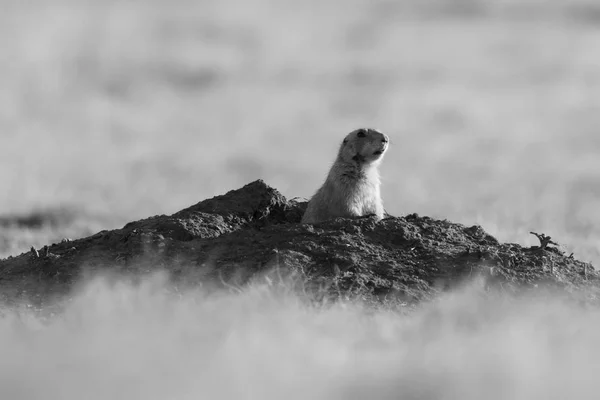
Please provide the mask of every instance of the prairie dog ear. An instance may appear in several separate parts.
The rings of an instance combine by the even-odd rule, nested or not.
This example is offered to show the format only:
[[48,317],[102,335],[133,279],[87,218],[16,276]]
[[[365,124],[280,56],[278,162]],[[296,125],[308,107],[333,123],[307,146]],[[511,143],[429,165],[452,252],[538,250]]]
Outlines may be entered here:
[[348,138],[344,138],[343,143],[344,145],[347,144],[348,140]]

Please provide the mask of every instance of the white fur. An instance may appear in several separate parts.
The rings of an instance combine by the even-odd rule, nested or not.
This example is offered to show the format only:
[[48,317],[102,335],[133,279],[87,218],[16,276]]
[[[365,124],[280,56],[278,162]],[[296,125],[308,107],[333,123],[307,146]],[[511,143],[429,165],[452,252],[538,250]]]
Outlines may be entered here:
[[[380,191],[380,181],[378,167],[388,146],[389,140],[387,136],[373,129],[363,130],[365,137],[357,137],[359,130],[354,131],[347,135],[341,145],[336,159],[328,174],[326,181],[317,191],[308,204],[307,209],[302,219],[302,223],[315,223],[337,217],[355,217],[374,214],[378,220],[383,219],[384,211]],[[379,150],[382,154],[373,154]]]

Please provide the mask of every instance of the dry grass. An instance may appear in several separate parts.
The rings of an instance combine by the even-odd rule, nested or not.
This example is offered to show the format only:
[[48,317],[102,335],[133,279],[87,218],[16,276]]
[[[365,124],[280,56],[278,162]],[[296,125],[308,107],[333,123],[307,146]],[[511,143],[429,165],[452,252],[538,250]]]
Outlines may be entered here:
[[342,303],[316,308],[286,291],[259,284],[234,294],[208,294],[201,289],[172,291],[160,275],[136,285],[104,280],[91,280],[65,304],[62,313],[41,317],[28,309],[5,311],[0,319],[0,397],[14,400],[29,399],[63,400],[78,399],[308,399],[474,399],[506,400],[597,399],[597,375],[599,311],[565,304],[555,297],[511,299],[503,296],[482,296],[482,287],[475,284],[406,315],[393,310],[369,310],[356,303]]
[[[600,8],[591,1],[560,2],[472,1],[379,1],[285,1],[209,1],[77,2],[65,0],[22,2],[4,0],[5,10],[0,17],[0,43],[5,61],[0,64],[0,127],[3,131],[0,162],[1,208],[3,215],[49,207],[73,206],[84,210],[83,222],[99,228],[116,227],[129,220],[159,213],[168,213],[261,177],[289,196],[309,196],[322,180],[341,136],[355,126],[374,125],[388,132],[394,144],[383,166],[385,206],[393,214],[421,213],[481,225],[502,240],[530,244],[529,230],[547,232],[585,260],[600,261],[596,238],[600,232],[598,137],[600,72],[596,69],[600,39]],[[45,236],[31,244],[44,244]]]
[[[600,8],[594,0],[405,0],[208,0],[138,1],[0,0],[0,215],[0,257],[53,241],[119,226],[132,219],[174,211],[261,177],[289,197],[310,196],[322,180],[341,137],[356,126],[377,126],[392,137],[392,146],[383,166],[385,208],[393,214],[420,213],[470,224],[478,223],[501,240],[536,245],[530,231],[546,233],[580,258],[600,265],[600,135],[600,69]],[[290,293],[282,296],[260,287],[237,294],[208,297],[199,290],[166,296],[164,282],[150,281],[138,286],[93,281],[67,303],[65,312],[44,321],[26,310],[7,309],[0,322],[0,397],[14,399],[145,398],[277,399],[286,398],[535,399],[596,398],[598,311],[570,307],[551,299],[482,301],[475,288],[452,295],[407,317],[383,310],[366,312],[357,304],[340,304],[324,309],[309,308]],[[41,210],[40,224],[22,223],[35,210]],[[67,218],[54,218],[56,210],[73,210]]]

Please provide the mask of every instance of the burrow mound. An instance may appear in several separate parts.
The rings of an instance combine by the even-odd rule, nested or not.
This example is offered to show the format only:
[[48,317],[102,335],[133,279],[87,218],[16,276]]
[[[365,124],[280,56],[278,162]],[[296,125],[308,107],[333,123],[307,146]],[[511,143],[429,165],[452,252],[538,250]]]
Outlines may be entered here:
[[259,179],[241,188],[199,203],[169,216],[161,215],[129,223],[121,229],[100,232],[92,236],[72,241],[67,240],[0,261],[0,288],[5,301],[21,297],[43,299],[52,294],[66,292],[82,275],[105,271],[113,271],[134,276],[159,269],[168,270],[175,281],[179,278],[189,284],[210,282],[216,285],[237,286],[259,276],[269,280],[268,273],[300,277],[304,288],[313,289],[329,294],[380,300],[387,299],[410,303],[433,297],[470,277],[483,276],[487,285],[511,291],[543,285],[572,293],[583,292],[587,300],[596,301],[600,278],[591,265],[581,262],[549,245],[525,248],[515,244],[501,244],[477,225],[469,227],[444,220],[437,220],[412,214],[404,217],[388,217],[378,222],[369,217],[354,219],[340,218],[314,225],[299,224],[307,203],[289,200]]

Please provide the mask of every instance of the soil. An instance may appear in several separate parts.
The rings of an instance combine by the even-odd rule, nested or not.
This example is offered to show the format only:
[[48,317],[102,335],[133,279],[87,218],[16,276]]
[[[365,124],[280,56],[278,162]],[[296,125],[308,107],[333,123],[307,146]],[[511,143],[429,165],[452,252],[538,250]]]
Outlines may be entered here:
[[67,240],[0,261],[0,292],[5,302],[23,298],[40,303],[55,295],[68,292],[82,277],[92,274],[116,272],[137,278],[155,270],[167,270],[174,281],[181,284],[236,288],[255,280],[271,282],[282,277],[290,278],[305,290],[326,297],[362,298],[369,301],[414,304],[457,286],[468,279],[481,277],[487,287],[516,293],[524,289],[540,287],[557,289],[586,302],[597,302],[600,277],[592,266],[563,253],[551,244],[526,248],[513,243],[501,243],[478,226],[468,226],[413,214],[402,217],[388,216],[378,223],[371,217],[352,219],[339,218],[313,225],[299,224],[307,203],[290,200],[259,180],[224,195],[205,200],[169,216],[161,215],[129,223],[121,229],[99,232],[92,236],[76,240]]

